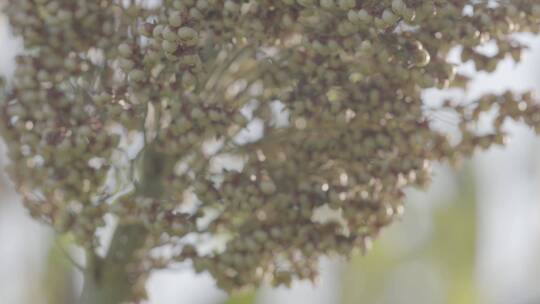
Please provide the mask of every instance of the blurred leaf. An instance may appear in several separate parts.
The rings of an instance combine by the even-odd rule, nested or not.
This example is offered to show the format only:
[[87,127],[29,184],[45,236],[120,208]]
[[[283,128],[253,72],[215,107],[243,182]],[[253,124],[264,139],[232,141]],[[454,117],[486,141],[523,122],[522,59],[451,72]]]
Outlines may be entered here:
[[71,304],[76,303],[76,300],[73,283],[73,266],[70,261],[66,256],[65,249],[68,243],[62,239],[58,239],[52,243],[48,256],[43,279],[44,280],[43,284],[44,292],[47,297],[47,303],[52,304]]
[[257,293],[254,291],[250,292],[246,292],[233,295],[229,298],[225,304],[255,304],[256,302],[256,297]]
[[438,211],[435,215],[435,221],[434,234],[438,237],[435,237],[429,249],[430,253],[438,262],[444,270],[445,280],[447,284],[448,298],[447,304],[457,304],[478,303],[478,298],[474,284],[474,276],[476,245],[476,208],[474,183],[472,174],[467,174],[460,179],[459,196],[448,207]]

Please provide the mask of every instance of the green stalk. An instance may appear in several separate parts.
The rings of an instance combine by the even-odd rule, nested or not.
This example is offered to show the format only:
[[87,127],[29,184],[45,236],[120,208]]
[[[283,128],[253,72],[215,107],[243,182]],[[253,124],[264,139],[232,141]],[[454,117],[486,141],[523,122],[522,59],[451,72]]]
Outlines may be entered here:
[[[105,258],[96,257],[92,251],[87,253],[88,260],[87,271],[81,299],[83,304],[116,304],[128,302],[133,295],[133,289],[136,278],[129,274],[129,265],[135,262],[134,252],[143,246],[147,235],[147,229],[141,224],[120,224],[115,231],[107,254]],[[141,180],[137,187],[138,194],[145,197],[160,198],[162,191],[161,177],[166,169],[163,165],[164,158],[153,150],[151,144],[144,148],[140,156],[142,166],[140,167],[141,175]]]
[[118,227],[115,231],[108,254],[105,258],[96,259],[85,277],[85,282],[82,297],[82,303],[87,304],[117,304],[125,302],[129,300],[131,296],[135,278],[131,277],[128,271],[128,267],[134,260],[133,253],[143,245],[146,233],[146,229],[140,225],[123,225]]

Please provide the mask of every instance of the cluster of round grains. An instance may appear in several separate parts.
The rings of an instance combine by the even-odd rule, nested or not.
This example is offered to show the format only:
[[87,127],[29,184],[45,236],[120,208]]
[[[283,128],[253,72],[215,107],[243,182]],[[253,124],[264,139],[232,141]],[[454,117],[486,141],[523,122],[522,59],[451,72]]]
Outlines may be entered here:
[[[227,290],[258,285],[266,280],[287,285],[294,279],[316,278],[318,257],[334,253],[347,256],[360,249],[403,212],[404,188],[429,184],[431,162],[451,161],[504,141],[504,119],[520,120],[540,132],[540,107],[529,93],[488,95],[466,104],[451,100],[429,109],[421,96],[424,89],[466,88],[469,77],[456,71],[456,65],[448,60],[449,51],[459,49],[463,63],[472,61],[478,71],[492,72],[507,56],[519,62],[523,47],[512,34],[540,31],[540,5],[528,0],[503,1],[441,0],[195,0],[127,1],[17,0],[4,6],[14,32],[24,39],[25,52],[18,57],[14,80],[1,91],[0,129],[9,151],[9,172],[31,214],[53,225],[60,232],[69,232],[89,251],[99,245],[95,230],[105,225],[104,216],[112,213],[122,223],[135,223],[145,226],[147,242],[137,253],[140,263],[136,269],[145,272],[183,262],[192,262],[197,271],[207,271]],[[438,111],[454,112],[460,136],[455,142],[432,124]],[[493,117],[490,133],[477,133],[476,124],[484,112]],[[214,249],[202,250],[199,242],[220,243]],[[171,247],[172,256],[160,256],[158,248]],[[489,43],[497,51],[487,55],[481,47]],[[262,134],[245,137],[258,126]]]

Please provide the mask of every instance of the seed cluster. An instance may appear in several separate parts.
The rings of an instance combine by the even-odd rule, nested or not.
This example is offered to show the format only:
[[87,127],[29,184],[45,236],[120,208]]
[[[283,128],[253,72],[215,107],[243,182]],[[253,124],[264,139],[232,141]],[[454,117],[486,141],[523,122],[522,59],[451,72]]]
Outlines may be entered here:
[[[429,185],[431,162],[453,161],[494,144],[504,144],[504,120],[521,120],[540,133],[540,107],[529,93],[488,95],[470,103],[447,101],[437,107],[427,107],[421,93],[427,88],[466,88],[469,78],[457,71],[447,54],[458,47],[463,62],[472,61],[478,71],[494,72],[499,62],[509,56],[518,62],[524,47],[511,34],[526,32],[539,33],[540,5],[528,0],[503,1],[441,0],[201,0],[125,1],[17,0],[4,7],[15,33],[24,37],[25,53],[19,56],[13,85],[3,91],[0,106],[0,131],[9,148],[10,173],[31,213],[54,226],[60,233],[71,232],[80,244],[91,250],[99,244],[95,231],[105,224],[104,215],[113,214],[123,223],[140,223],[148,229],[147,245],[137,252],[140,274],[181,262],[192,262],[197,271],[210,271],[220,287],[229,290],[256,285],[269,279],[276,285],[289,285],[293,279],[316,279],[318,257],[333,253],[348,256],[357,249],[365,249],[373,238],[403,212],[404,188]],[[460,138],[453,140],[432,125],[441,112],[453,114]],[[481,117],[493,117],[490,133],[478,133],[476,125]],[[262,136],[249,140],[240,138],[256,124],[262,127]],[[497,51],[489,55],[480,47],[490,43]],[[233,159],[239,166],[229,169],[222,160]],[[166,257],[156,249],[170,247]]]

